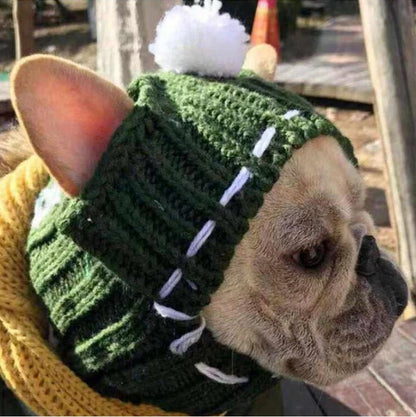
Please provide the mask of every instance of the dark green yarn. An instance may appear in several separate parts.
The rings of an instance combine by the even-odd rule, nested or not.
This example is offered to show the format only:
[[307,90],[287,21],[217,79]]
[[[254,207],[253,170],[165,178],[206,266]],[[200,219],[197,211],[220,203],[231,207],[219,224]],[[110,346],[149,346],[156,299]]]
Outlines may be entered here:
[[[92,178],[79,198],[64,201],[50,213],[37,229],[32,230],[28,242],[31,276],[35,289],[49,310],[51,320],[59,335],[63,358],[85,381],[102,393],[138,403],[149,402],[167,409],[192,413],[215,413],[231,408],[241,399],[253,397],[276,381],[250,359],[216,343],[208,331],[182,356],[172,355],[168,349],[170,342],[200,325],[199,321],[179,322],[159,317],[152,308],[154,300],[190,315],[198,314],[224,279],[223,274],[237,245],[248,228],[248,222],[262,205],[264,195],[278,179],[280,170],[293,152],[308,140],[323,134],[336,137],[352,162],[356,163],[350,143],[325,119],[314,113],[310,103],[275,86],[245,74],[233,80],[203,79],[189,75],[163,73],[139,77],[128,89],[135,103],[134,109],[114,135]],[[226,373],[250,377],[249,384],[220,385],[200,374],[193,365],[201,361]],[[243,166],[248,167],[254,176],[225,208],[218,201]],[[195,257],[187,259],[185,254],[191,241],[208,219],[216,220],[216,229]],[[252,150],[264,130],[273,125],[277,133],[262,158],[253,157]],[[182,269],[185,276],[165,300],[158,300],[158,293],[176,267]],[[287,110],[299,110],[301,114],[288,121],[282,118]],[[186,279],[195,283],[198,289],[192,290]]]

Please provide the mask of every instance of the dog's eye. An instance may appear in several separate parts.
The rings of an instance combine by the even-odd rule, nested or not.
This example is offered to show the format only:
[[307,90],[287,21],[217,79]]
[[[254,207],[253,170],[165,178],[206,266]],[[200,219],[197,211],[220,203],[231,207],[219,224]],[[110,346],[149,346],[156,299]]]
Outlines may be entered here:
[[296,263],[305,268],[315,268],[321,265],[325,259],[326,251],[326,247],[324,243],[320,243],[320,244],[310,248],[302,250],[294,254],[293,257]]

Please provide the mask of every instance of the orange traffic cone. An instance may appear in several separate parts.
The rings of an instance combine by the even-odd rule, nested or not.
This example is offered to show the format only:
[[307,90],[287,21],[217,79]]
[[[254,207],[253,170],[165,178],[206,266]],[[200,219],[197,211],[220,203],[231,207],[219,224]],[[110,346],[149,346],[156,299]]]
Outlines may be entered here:
[[276,50],[279,58],[280,56],[280,42],[278,18],[277,0],[258,0],[258,3],[254,20],[251,38],[252,45],[255,45],[265,43],[272,45]]

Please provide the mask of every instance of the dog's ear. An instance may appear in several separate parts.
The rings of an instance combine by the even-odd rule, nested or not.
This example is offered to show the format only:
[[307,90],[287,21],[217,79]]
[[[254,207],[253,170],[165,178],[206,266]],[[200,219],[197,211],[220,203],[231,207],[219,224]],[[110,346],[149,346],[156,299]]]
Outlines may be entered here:
[[11,75],[12,100],[19,121],[30,140],[36,153],[42,158],[50,172],[54,176],[65,192],[72,196],[78,195],[87,181],[91,178],[99,160],[115,130],[133,108],[133,102],[122,90],[89,70],[65,60],[43,55],[34,55],[18,62]]
[[270,81],[274,80],[278,58],[276,50],[272,46],[268,44],[260,44],[253,47],[247,52],[244,64],[243,65],[243,69],[251,70],[252,71],[265,80]]

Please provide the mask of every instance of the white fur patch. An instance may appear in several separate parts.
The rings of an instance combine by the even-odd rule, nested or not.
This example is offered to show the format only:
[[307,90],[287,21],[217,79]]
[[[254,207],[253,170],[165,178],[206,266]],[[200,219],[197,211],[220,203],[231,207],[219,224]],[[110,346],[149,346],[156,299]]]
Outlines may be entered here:
[[232,77],[237,75],[242,67],[247,49],[248,36],[243,25],[237,20],[232,18],[228,13],[222,14],[218,13],[223,4],[218,0],[205,0],[204,6],[197,5],[191,6],[176,6],[167,13],[162,21],[158,24],[156,39],[149,47],[150,52],[154,54],[156,63],[164,70],[180,73],[196,73],[202,76],[209,76]]
[[34,211],[34,216],[32,222],[32,227],[34,228],[38,227],[41,222],[47,215],[52,209],[52,208],[60,203],[63,195],[61,189],[55,181],[51,181],[49,185],[41,191],[36,201]]

